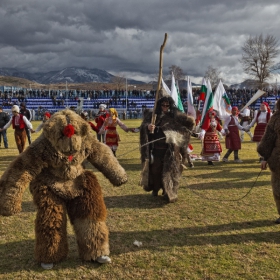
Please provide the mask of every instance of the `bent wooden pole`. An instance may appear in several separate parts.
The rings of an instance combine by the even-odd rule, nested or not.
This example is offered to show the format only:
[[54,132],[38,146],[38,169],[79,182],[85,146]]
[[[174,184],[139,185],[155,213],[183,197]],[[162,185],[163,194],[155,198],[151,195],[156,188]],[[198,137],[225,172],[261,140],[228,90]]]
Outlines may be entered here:
[[[155,99],[155,102],[152,114],[152,118],[151,122],[153,125],[155,124],[156,116],[155,112],[158,99],[159,95],[160,88],[162,77],[162,62],[163,50],[165,46],[167,39],[167,33],[165,33],[165,36],[163,44],[161,45],[160,52],[159,70],[159,72],[157,88]],[[154,131],[151,131],[151,133],[154,133]]]

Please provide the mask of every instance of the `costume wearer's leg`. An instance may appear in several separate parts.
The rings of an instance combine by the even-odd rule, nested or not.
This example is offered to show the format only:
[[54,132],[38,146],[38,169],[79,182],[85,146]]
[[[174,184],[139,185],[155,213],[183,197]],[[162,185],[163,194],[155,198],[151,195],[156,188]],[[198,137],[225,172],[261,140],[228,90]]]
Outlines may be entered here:
[[177,201],[178,197],[177,192],[178,192],[179,184],[182,172],[181,157],[179,151],[179,149],[176,145],[173,152],[169,149],[166,151],[165,160],[166,161],[163,167],[162,175],[162,179],[166,196],[169,200],[169,202],[173,202]]
[[[101,141],[102,134],[97,134],[97,138],[100,143]],[[104,142],[103,140],[102,142]]]
[[[275,173],[276,172],[271,172],[271,183],[273,192],[274,200],[276,204],[277,211],[280,217],[280,176]],[[279,222],[280,224],[280,221]]]
[[233,150],[232,149],[228,149],[228,150],[224,156],[223,159],[228,159],[228,158],[232,152]]
[[26,134],[28,139],[29,145],[30,145],[32,141],[31,138],[31,132],[30,131],[26,126],[25,131],[26,129]]
[[193,168],[194,166],[193,162],[191,160],[190,154],[187,153],[186,156],[188,163],[189,167]]
[[5,129],[4,131],[2,131],[3,140],[5,148],[8,148],[8,143],[6,131]]
[[24,149],[26,140],[26,132],[23,128],[23,130],[19,130],[15,129],[14,136],[15,134],[15,140],[19,153],[22,153]]
[[39,186],[37,184],[32,191],[34,203],[36,204],[37,208],[37,213],[35,223],[35,257],[38,262],[45,263],[52,263],[61,261],[67,257],[68,249],[66,226],[67,226],[66,206],[64,200],[56,195],[50,190],[45,186]]
[[83,191],[82,195],[69,201],[67,204],[68,215],[73,226],[76,236],[80,258],[87,261],[94,260],[101,256],[109,255],[109,232],[106,223],[106,207],[104,202],[101,188],[95,175],[92,172],[86,171],[82,175],[82,184]]
[[101,140],[99,140],[103,143],[105,143],[105,134],[101,134]]
[[1,148],[1,144],[2,134],[3,132],[4,131],[0,132],[0,146]]
[[[242,143],[244,140],[244,135],[245,131],[241,130],[240,135],[240,139]],[[243,125],[242,125],[243,127],[245,126]]]
[[[248,134],[252,142],[253,137],[253,133],[252,135],[251,131],[249,131],[245,132]],[[244,131],[243,130],[243,132],[244,132]]]
[[154,160],[153,164],[150,165],[149,182],[149,186],[151,186],[151,190],[153,191],[153,195],[157,196],[159,190],[162,189],[164,190],[162,179],[163,173],[163,158],[159,156],[154,155]]

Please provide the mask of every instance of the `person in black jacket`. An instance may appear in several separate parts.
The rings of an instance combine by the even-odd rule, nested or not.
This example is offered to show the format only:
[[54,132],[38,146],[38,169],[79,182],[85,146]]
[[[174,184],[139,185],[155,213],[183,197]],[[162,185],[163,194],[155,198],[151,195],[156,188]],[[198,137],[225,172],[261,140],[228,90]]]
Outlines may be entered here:
[[[25,103],[21,103],[20,106],[20,114],[21,114],[26,117],[29,122],[31,122],[32,117],[31,116],[30,110],[26,108],[26,107]],[[27,126],[25,128],[27,137],[28,139],[29,145],[30,145],[32,141],[31,137],[31,133]]]
[[[8,123],[10,119],[9,115],[5,112],[4,112],[2,107],[0,105],[0,129],[1,129]],[[6,132],[6,130],[2,130],[4,131],[0,131],[0,147],[1,145],[1,138],[3,137],[4,146],[7,150],[8,146],[8,142]]]

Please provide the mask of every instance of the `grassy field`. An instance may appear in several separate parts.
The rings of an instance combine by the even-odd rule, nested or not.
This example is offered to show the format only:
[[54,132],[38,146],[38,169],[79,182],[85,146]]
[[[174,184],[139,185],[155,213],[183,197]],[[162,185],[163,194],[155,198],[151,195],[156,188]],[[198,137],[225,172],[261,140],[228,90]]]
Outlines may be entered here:
[[[94,263],[82,262],[78,257],[76,242],[70,223],[68,227],[69,254],[67,260],[55,265],[53,270],[45,271],[34,260],[34,221],[36,213],[29,190],[25,191],[21,214],[9,217],[0,217],[0,279],[205,279],[280,279],[280,232],[280,225],[275,225],[274,220],[278,217],[270,185],[270,171],[263,171],[257,179],[260,169],[255,143],[250,142],[247,134],[239,156],[244,162],[240,164],[233,163],[233,154],[228,163],[219,162],[210,167],[204,162],[198,161],[194,162],[195,168],[183,171],[177,203],[168,204],[160,197],[154,197],[149,193],[144,192],[138,184],[141,170],[139,148],[139,133],[126,133],[119,129],[121,140],[117,154],[120,164],[126,169],[129,179],[126,185],[114,188],[103,175],[91,166],[87,165],[98,177],[103,189],[104,197],[108,210],[107,224],[110,230],[110,244],[112,263],[108,265],[101,265]],[[8,128],[9,149],[0,148],[0,176],[8,165],[18,154],[14,141],[12,128]],[[193,138],[194,153],[200,153],[201,145],[199,140]],[[140,125],[140,120],[126,120],[125,122],[130,128]],[[143,243],[139,248],[132,243],[136,240]],[[40,122],[33,122],[33,127],[37,127]],[[245,198],[241,199],[253,187],[251,191]],[[225,154],[225,145],[223,140],[222,144]]]

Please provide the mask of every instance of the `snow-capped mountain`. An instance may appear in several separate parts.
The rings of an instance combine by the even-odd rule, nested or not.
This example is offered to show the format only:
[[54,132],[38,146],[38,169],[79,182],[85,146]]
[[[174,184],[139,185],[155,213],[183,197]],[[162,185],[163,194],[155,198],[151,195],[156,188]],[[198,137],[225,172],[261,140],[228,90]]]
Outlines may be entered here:
[[[31,73],[18,71],[17,69],[11,68],[0,68],[0,76],[10,76],[24,78],[38,83],[45,84],[66,83],[64,82],[75,83],[87,83],[92,82],[107,83],[111,82],[112,78],[115,76],[111,74],[104,70],[98,69],[90,69],[84,68],[70,67],[57,71],[52,71],[45,73]],[[129,84],[145,84],[142,82],[131,79],[127,79]]]

